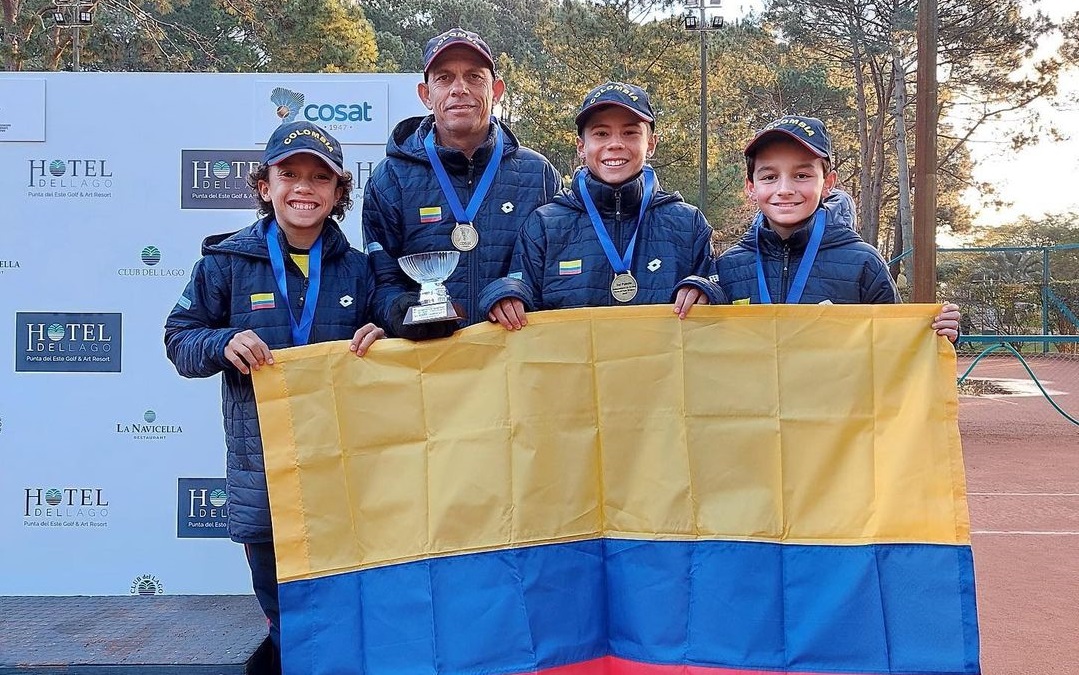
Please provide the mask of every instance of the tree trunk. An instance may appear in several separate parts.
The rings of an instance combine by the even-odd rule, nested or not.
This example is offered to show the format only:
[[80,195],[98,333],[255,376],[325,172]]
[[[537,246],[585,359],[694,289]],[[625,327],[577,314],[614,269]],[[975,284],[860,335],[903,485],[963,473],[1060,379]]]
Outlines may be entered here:
[[870,161],[867,167],[868,176],[862,192],[864,222],[861,233],[864,240],[875,247],[879,245],[881,200],[885,170],[884,153],[884,130],[886,119],[885,110],[888,98],[883,80],[880,65],[872,58],[869,62],[872,86],[876,105],[868,136],[868,153]]
[[19,45],[18,32],[16,28],[16,21],[19,9],[18,0],[0,0],[3,11],[3,29],[0,33],[7,44],[0,46],[4,54],[4,71],[17,71]]
[[857,195],[859,228],[863,238],[871,244],[875,244],[877,233],[866,229],[870,226],[869,211],[870,205],[868,200],[872,159],[872,148],[869,137],[868,124],[868,110],[865,94],[865,81],[859,43],[854,43],[852,51],[852,61],[851,65],[855,81],[856,108],[859,143],[859,174],[858,181],[859,191]]
[[[895,81],[894,112],[896,154],[897,158],[898,200],[897,210],[898,218],[898,230],[896,240],[902,242],[901,246],[908,247],[912,245],[913,239],[910,182],[910,172],[907,149],[905,115],[905,109],[907,102],[905,83],[905,69],[897,53],[893,57],[893,69]],[[913,279],[913,256],[905,256],[901,263],[901,268],[907,280]],[[905,249],[892,252],[893,257],[906,254]],[[898,236],[900,231],[902,236]]]

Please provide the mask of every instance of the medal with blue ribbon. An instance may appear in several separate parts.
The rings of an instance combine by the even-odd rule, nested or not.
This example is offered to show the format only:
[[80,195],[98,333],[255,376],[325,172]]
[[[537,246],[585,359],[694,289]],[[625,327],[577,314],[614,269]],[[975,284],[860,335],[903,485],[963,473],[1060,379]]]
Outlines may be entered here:
[[321,233],[309,251],[308,285],[305,296],[300,321],[296,321],[289,301],[284,259],[278,237],[278,228],[275,218],[269,224],[266,237],[269,255],[276,282],[288,313],[294,346],[307,345],[310,336],[320,285],[322,241]]
[[[798,304],[804,291],[810,272],[820,248],[825,228],[825,209],[819,208],[816,212],[807,246],[797,270],[789,292],[786,299],[786,304]],[[760,241],[760,234],[764,221],[763,214],[759,214],[754,225],[757,248],[756,268],[760,300],[761,304],[771,304],[772,300],[768,289],[762,259]]]
[[425,150],[434,171],[442,192],[454,215],[456,223],[451,235],[451,240],[455,248],[462,252],[472,250],[478,245],[479,235],[474,225],[474,220],[488,191],[492,185],[500,164],[504,145],[503,132],[493,116],[491,120],[495,130],[495,141],[493,151],[466,209],[462,204],[439,157],[435,144],[435,131],[433,127],[424,140]]
[[629,303],[638,293],[638,283],[630,272],[636,240],[653,195],[655,176],[654,170],[649,166],[644,166],[642,170],[644,184],[639,213],[633,232],[624,254],[619,256],[613,242],[587,189],[584,170],[577,173],[578,191],[602,247],[615,273],[610,289],[615,301]]

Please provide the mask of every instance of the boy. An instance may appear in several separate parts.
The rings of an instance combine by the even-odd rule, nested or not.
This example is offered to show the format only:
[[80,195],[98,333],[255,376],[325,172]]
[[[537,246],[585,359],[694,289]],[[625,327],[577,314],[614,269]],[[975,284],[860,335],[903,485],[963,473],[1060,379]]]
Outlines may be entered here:
[[[742,240],[719,256],[716,264],[720,286],[734,303],[798,303],[875,304],[900,302],[898,291],[879,252],[860,238],[853,228],[854,214],[853,200],[845,193],[834,188],[838,176],[832,168],[832,144],[821,119],[787,115],[760,129],[744,150],[747,169],[745,192],[761,211]],[[931,327],[954,343],[958,336],[959,308],[951,303],[942,306]]]
[[590,306],[675,303],[674,310],[683,319],[693,303],[724,302],[716,282],[704,278],[712,264],[709,227],[702,213],[677,195],[661,190],[651,167],[645,165],[656,149],[655,116],[647,93],[635,85],[609,81],[588,93],[576,118],[578,155],[584,164],[576,173],[571,185],[533,213],[518,236],[508,277],[492,282],[480,296],[480,309],[490,320],[511,331],[527,326],[526,311]]
[[257,199],[260,220],[235,234],[210,236],[202,244],[203,258],[195,264],[190,281],[165,323],[166,354],[183,377],[208,377],[222,372],[222,398],[227,451],[228,529],[232,539],[245,545],[255,593],[266,615],[275,651],[279,649],[279,620],[274,552],[261,439],[250,372],[274,361],[270,350],[316,342],[351,339],[349,349],[361,357],[384,332],[368,321],[373,284],[365,255],[351,247],[334,219],[341,218],[351,205],[352,175],[343,169],[341,145],[323,129],[304,121],[279,126],[267,143],[260,168],[247,177]]

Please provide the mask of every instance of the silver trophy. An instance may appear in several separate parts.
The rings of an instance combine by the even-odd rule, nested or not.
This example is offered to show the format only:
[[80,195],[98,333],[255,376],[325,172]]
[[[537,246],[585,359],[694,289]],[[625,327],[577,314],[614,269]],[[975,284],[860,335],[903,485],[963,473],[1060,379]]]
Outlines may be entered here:
[[408,308],[404,322],[405,326],[440,321],[457,320],[461,318],[461,314],[450,298],[443,283],[453,272],[459,261],[459,250],[422,252],[405,256],[398,260],[400,266],[405,273],[420,285],[420,304]]

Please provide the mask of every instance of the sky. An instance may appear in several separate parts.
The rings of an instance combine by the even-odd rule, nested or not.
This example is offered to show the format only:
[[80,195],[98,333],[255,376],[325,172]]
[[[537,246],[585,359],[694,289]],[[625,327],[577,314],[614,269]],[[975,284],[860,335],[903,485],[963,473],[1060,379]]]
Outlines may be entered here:
[[[1070,138],[1057,142],[1046,141],[1016,152],[993,140],[1008,132],[1009,123],[1006,119],[998,125],[984,127],[969,147],[976,164],[974,175],[975,180],[996,183],[1000,198],[1013,204],[998,211],[992,207],[983,208],[979,196],[973,191],[968,192],[965,199],[976,210],[975,226],[989,227],[1011,221],[1022,215],[1037,219],[1047,214],[1074,212],[1079,213],[1079,102],[1068,106],[1067,101],[1079,101],[1079,72],[1071,71],[1059,81],[1058,107],[1045,104],[1038,107],[1049,121]],[[715,0],[705,0],[710,14],[719,13],[730,21],[750,11],[759,12],[763,6],[762,0],[722,0],[721,6],[714,7]],[[1079,10],[1079,4],[1072,0],[1021,0],[1032,11],[1039,10],[1057,21]],[[1045,44],[1043,48],[1053,48],[1054,44]]]
[[[1014,204],[1002,210],[983,209],[976,222],[984,227],[1008,222],[1022,215],[1037,219],[1047,214],[1072,212],[1079,213],[1079,106],[1073,102],[1079,100],[1079,74],[1073,70],[1063,75],[1058,84],[1058,108],[1044,103],[1037,108],[1069,138],[1056,142],[1046,139],[1036,145],[1016,152],[1000,147],[990,140],[998,129],[988,128],[971,147],[972,156],[977,162],[974,175],[977,180],[996,182],[1001,197]],[[1056,21],[1079,10],[1073,0],[1042,0],[1036,7]],[[969,194],[971,206],[978,206],[975,196]]]

